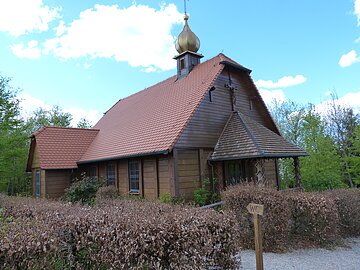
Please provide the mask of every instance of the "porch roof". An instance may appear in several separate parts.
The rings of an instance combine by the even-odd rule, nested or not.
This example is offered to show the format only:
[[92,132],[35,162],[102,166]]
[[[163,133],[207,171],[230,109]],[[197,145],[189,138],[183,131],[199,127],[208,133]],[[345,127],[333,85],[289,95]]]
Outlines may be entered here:
[[213,153],[210,159],[215,161],[240,159],[259,158],[273,158],[292,157],[305,156],[308,154],[305,151],[293,144],[287,141],[281,136],[275,133],[249,117],[239,112],[233,112],[230,116],[228,121],[216,145]]

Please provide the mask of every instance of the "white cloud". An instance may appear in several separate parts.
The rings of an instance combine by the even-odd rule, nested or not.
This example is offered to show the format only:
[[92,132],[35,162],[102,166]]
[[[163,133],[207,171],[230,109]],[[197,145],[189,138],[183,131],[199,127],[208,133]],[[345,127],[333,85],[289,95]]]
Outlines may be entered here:
[[[42,100],[25,93],[21,93],[19,96],[22,115],[25,119],[31,117],[32,113],[37,109],[41,107],[46,110],[51,110],[52,106]],[[89,109],[74,107],[66,107],[61,110],[64,112],[70,113],[73,117],[71,125],[75,127],[81,118],[86,118],[94,126],[100,118],[104,115],[98,111],[93,109]]]
[[358,62],[360,62],[360,58],[355,50],[352,50],[346,54],[342,55],[339,61],[339,65],[344,68],[352,65]]
[[305,76],[301,75],[297,75],[295,76],[285,76],[281,78],[276,82],[275,82],[271,80],[259,80],[255,82],[256,86],[260,88],[272,89],[277,88],[284,88],[301,84],[305,82],[306,82],[307,78]]
[[[335,104],[343,106],[350,107],[354,110],[355,113],[360,113],[360,91],[356,92],[350,92],[345,94],[344,96],[340,97],[336,100],[335,99]],[[332,101],[331,100],[327,100],[315,106],[317,112],[322,113],[326,113]]]
[[358,22],[358,26],[360,26],[360,0],[355,0],[354,3],[354,13],[357,17]]
[[35,32],[43,32],[48,30],[48,26],[50,22],[59,17],[60,8],[52,8],[46,5],[44,5],[43,0],[0,0],[0,32],[6,32],[13,36],[20,36],[28,33]]
[[141,67],[144,71],[149,72],[157,70],[167,70],[172,69],[175,65],[175,61],[171,58],[175,55],[174,42],[175,37],[172,36],[171,31],[172,27],[182,21],[182,14],[178,12],[177,8],[174,4],[162,5],[159,11],[144,5],[133,4],[132,6],[122,9],[117,5],[108,6],[104,5],[95,5],[93,9],[88,9],[80,13],[79,19],[75,20],[68,25],[61,21],[55,31],[57,36],[44,42],[44,53],[48,54],[52,54],[61,59],[67,59],[85,57],[92,59],[97,58],[110,58],[120,61],[128,62],[130,66],[137,67]]
[[24,44],[19,44],[13,45],[10,47],[13,54],[20,58],[35,59],[37,59],[41,57],[41,51],[38,47],[38,41],[34,40],[33,40],[29,42],[28,42],[26,46],[22,45]]
[[274,101],[280,102],[280,103],[285,101],[286,99],[285,95],[283,90],[279,89],[278,90],[274,90],[260,89],[259,91],[261,95],[262,98],[267,105],[269,105]]

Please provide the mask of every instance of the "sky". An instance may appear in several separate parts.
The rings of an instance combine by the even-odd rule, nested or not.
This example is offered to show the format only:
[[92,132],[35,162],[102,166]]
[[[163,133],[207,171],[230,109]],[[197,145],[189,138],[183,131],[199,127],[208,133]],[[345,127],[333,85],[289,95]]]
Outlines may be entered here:
[[[84,116],[93,124],[117,101],[176,74],[176,61],[172,58],[177,54],[174,43],[183,26],[184,0],[157,1],[101,0],[0,0],[0,74],[12,78],[11,85],[22,89],[19,95],[24,117],[29,116],[34,109],[41,107],[47,109],[57,105],[74,116],[73,125]],[[206,0],[186,0],[187,12],[190,16],[189,25],[201,41],[200,53],[205,56],[202,61],[212,58],[221,52],[252,71],[251,75],[267,104],[274,99],[281,101],[289,100],[304,104],[311,103],[320,107],[330,99],[331,93],[336,93],[340,104],[353,107],[356,112],[360,112],[360,0],[286,0],[224,0],[220,1]]]

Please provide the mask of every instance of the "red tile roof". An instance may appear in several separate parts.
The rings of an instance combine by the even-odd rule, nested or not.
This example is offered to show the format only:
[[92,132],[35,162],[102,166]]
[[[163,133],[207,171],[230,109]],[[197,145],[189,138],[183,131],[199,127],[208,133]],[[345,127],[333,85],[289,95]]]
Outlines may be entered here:
[[80,162],[111,159],[134,156],[147,155],[171,151],[178,138],[193,114],[219,74],[225,66],[219,62],[226,61],[234,62],[221,53],[215,57],[203,63],[198,65],[185,77],[178,80],[176,75],[153,86],[119,101],[106,113],[94,127],[100,130],[98,135],[82,157]]
[[[41,169],[66,169],[77,168],[77,162],[81,157],[99,132],[99,130],[95,129],[65,128],[63,127],[43,127],[31,136],[35,139],[37,149],[39,156]],[[32,146],[31,149],[35,149]]]
[[281,136],[248,117],[238,112],[233,112],[230,117],[216,145],[213,153],[211,157],[212,160],[228,160],[254,158],[271,158],[304,156],[308,155],[305,151],[293,144],[287,141]]

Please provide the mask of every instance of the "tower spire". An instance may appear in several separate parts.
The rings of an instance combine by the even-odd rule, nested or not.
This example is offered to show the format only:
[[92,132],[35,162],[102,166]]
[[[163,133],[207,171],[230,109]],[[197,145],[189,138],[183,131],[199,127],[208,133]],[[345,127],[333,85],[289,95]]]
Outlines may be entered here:
[[193,68],[195,66],[200,63],[200,60],[203,56],[197,53],[200,47],[200,41],[198,37],[193,33],[189,26],[188,21],[189,17],[187,13],[186,0],[184,0],[184,26],[182,31],[179,35],[175,43],[175,47],[179,55],[173,58],[177,60],[178,78],[181,78],[189,74]]

